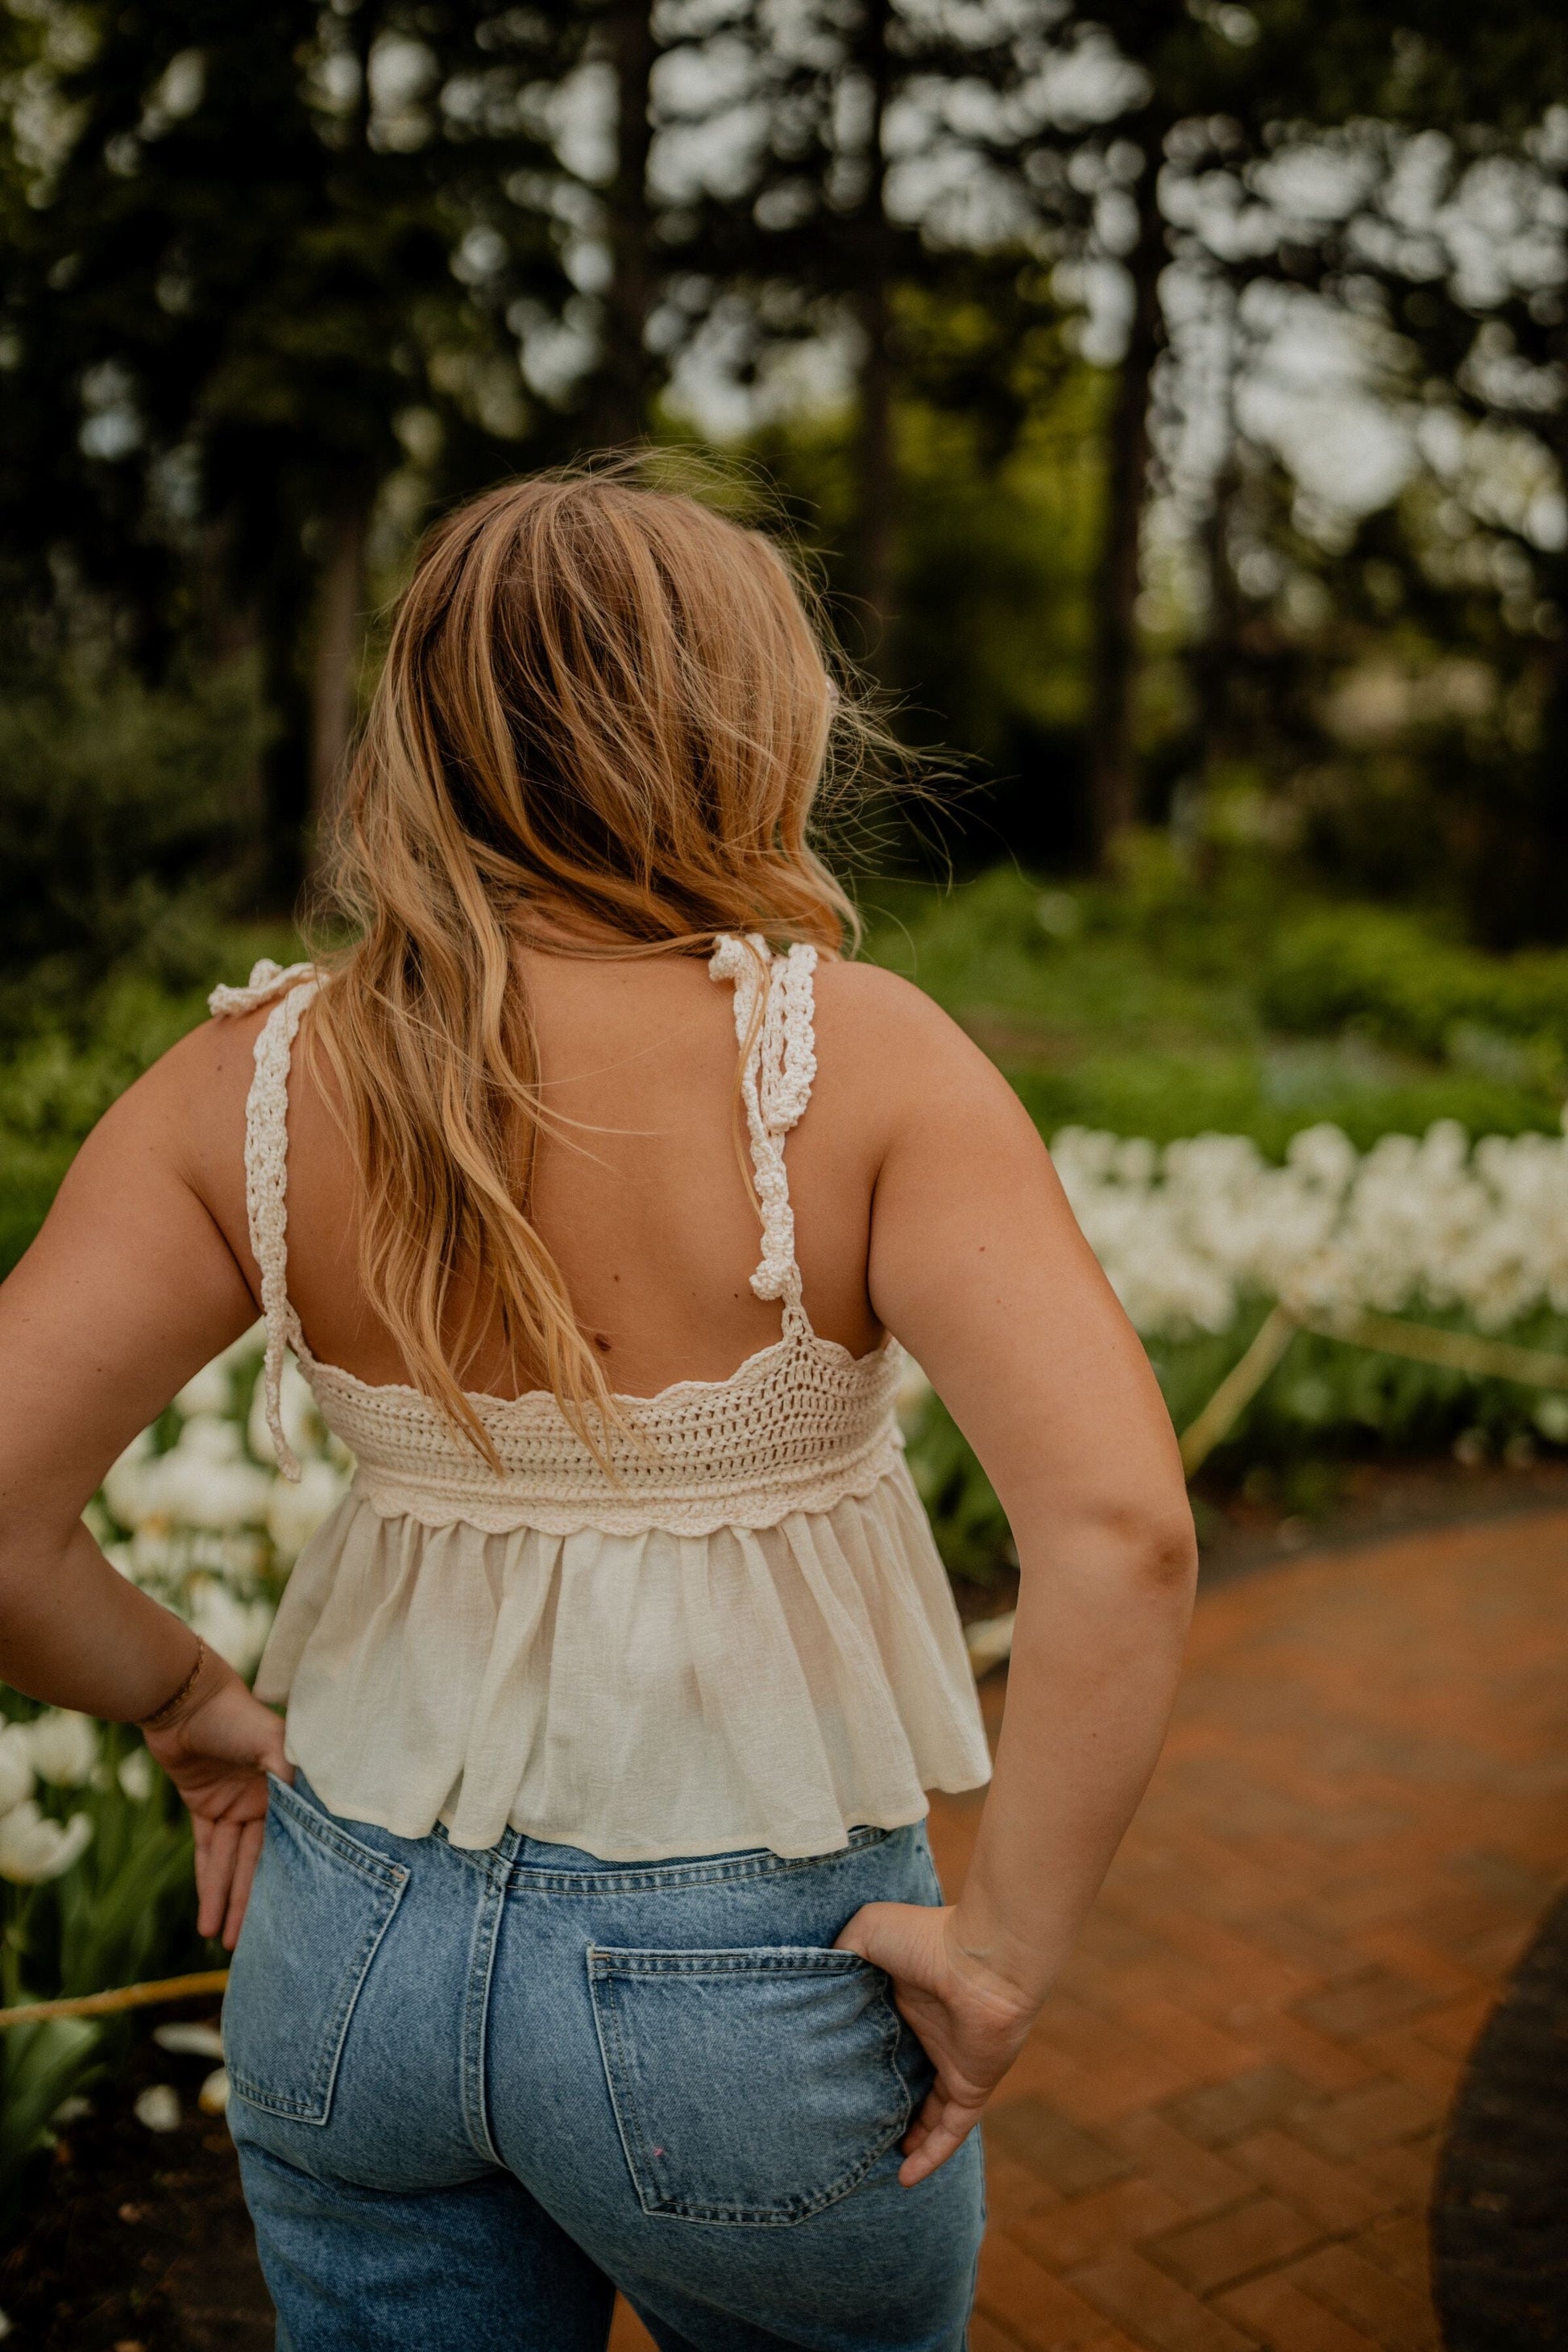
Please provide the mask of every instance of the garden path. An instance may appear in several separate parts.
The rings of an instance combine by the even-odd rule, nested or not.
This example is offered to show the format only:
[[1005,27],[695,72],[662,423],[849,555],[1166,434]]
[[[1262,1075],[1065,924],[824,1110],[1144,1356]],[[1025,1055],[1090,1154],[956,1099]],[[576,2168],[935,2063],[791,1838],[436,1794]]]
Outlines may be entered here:
[[[1568,1513],[1552,1513],[1317,1555],[1201,1594],[1185,1679],[1165,1758],[1069,1967],[994,2105],[987,2131],[991,2210],[971,2352],[1415,2352],[1437,2340],[1426,2274],[1426,2211],[1446,2105],[1481,2019],[1568,1866]],[[948,1888],[962,1881],[979,1811],[976,1800],[939,1800],[931,1834]],[[649,2339],[622,2305],[611,2352],[643,2352]],[[1005,1688],[994,1675],[984,1692],[994,1732]]]

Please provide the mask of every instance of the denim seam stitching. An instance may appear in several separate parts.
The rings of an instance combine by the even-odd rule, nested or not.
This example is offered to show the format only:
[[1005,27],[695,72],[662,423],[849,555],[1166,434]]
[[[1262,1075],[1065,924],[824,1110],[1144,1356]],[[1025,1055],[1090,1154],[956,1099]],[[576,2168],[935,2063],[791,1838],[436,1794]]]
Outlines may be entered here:
[[410,1874],[408,1869],[358,1841],[300,1800],[285,1781],[272,1781],[268,1799],[302,1832],[309,1835],[338,1859],[374,1884],[401,1891]]
[[471,2145],[479,2155],[498,2166],[503,2163],[490,2130],[486,2092],[489,2010],[497,1949],[505,1912],[508,1871],[490,1865],[486,1874],[470,1948],[470,1966],[463,2009],[460,2075],[464,2126]]
[[[595,1949],[591,1945],[587,1951],[590,2004],[610,2102],[635,2193],[645,2214],[656,2210],[649,2204],[649,2189],[643,2179],[622,2109],[622,2097],[617,2086],[617,2075],[625,2075],[629,2084],[629,2070],[612,1988],[605,2008],[600,2007],[594,1966]],[[607,2042],[615,2043],[615,2063]]]
[[380,1893],[392,1896],[381,1916],[372,1916],[362,1937],[361,1949],[344,1974],[337,2002],[327,2021],[322,2036],[322,2052],[307,2094],[297,2098],[286,2093],[268,2091],[231,2065],[231,2086],[242,2099],[261,2112],[322,2128],[329,2121],[333,2091],[352,2015],[375,1955],[405,1891],[409,1872],[395,1866],[395,1884],[381,1883]]
[[603,1978],[613,1976],[666,1978],[676,1976],[691,1979],[822,1974],[847,1976],[874,1966],[853,1951],[785,1947],[760,1954],[693,1951],[679,1948],[626,1948],[591,1946],[590,1954],[595,1975]]
[[524,1893],[599,1895],[643,1893],[724,1885],[824,1867],[900,1834],[900,1829],[873,1830],[854,1835],[845,1847],[809,1856],[783,1857],[764,1853],[742,1862],[726,1864],[696,1862],[662,1867],[639,1865],[593,1872],[570,1872],[531,1868],[525,1862],[514,1874],[514,1888]]

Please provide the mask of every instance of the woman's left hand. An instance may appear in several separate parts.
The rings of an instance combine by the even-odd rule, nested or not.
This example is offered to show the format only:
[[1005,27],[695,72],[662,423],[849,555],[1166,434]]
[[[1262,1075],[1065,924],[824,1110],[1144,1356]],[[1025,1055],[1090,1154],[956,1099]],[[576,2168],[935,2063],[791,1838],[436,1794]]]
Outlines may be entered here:
[[268,1801],[268,1773],[290,1782],[294,1774],[284,1755],[284,1729],[280,1718],[253,1695],[234,1670],[223,1665],[221,1678],[195,1711],[170,1730],[145,1734],[150,1752],[174,1782],[193,1816],[199,1931],[232,1951],[237,1944],[262,1843]]
[[990,2095],[1017,2054],[1039,2008],[963,1948],[955,1907],[874,1902],[858,1909],[837,1938],[835,1948],[850,1950],[887,1973],[898,2009],[921,2042],[934,2070],[934,2084],[902,2142],[901,2184],[910,2188],[940,2168],[957,2149],[979,2120]]

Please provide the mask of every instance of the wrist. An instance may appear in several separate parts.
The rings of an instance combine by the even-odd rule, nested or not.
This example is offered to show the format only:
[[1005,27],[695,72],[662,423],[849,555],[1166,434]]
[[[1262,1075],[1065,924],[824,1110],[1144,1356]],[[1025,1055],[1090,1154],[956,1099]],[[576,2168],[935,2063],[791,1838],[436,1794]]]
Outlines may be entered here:
[[955,1974],[995,2006],[1029,2021],[1039,2011],[1066,1953],[1048,1950],[1012,1934],[978,1906],[963,1899],[948,1912],[949,1959]]
[[148,1738],[167,1737],[181,1727],[206,1702],[229,1670],[198,1634],[193,1658],[183,1679],[152,1712],[136,1719],[138,1727]]

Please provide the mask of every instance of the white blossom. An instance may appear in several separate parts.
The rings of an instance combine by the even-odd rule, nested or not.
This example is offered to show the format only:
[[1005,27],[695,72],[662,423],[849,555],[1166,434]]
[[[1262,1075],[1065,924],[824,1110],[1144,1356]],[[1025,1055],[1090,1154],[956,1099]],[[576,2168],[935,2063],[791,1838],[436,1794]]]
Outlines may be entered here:
[[1324,1123],[1292,1138],[1283,1166],[1270,1166],[1247,1137],[1205,1134],[1164,1147],[1069,1128],[1054,1139],[1055,1160],[1076,1214],[1135,1326],[1151,1339],[1228,1329],[1247,1297],[1277,1298],[1304,1313],[1331,1318],[1350,1311],[1458,1310],[1483,1331],[1500,1329],[1542,1305],[1568,1313],[1568,1138],[1536,1134],[1483,1139],[1472,1148],[1457,1122],[1438,1121],[1423,1138],[1386,1135],[1363,1156],[1338,1128]]
[[44,1816],[35,1800],[28,1798],[0,1817],[0,1876],[16,1884],[34,1884],[56,1878],[71,1867],[92,1840],[92,1825],[87,1814],[77,1813],[65,1825]]
[[184,1423],[175,1445],[153,1463],[143,1475],[150,1513],[174,1526],[221,1531],[262,1524],[274,1482],[273,1475],[244,1458],[240,1432],[232,1422],[211,1415],[196,1415]]
[[175,1408],[184,1417],[201,1415],[224,1415],[230,1404],[231,1370],[221,1356],[203,1368],[179,1391],[174,1401]]
[[4,1814],[30,1796],[33,1791],[35,1774],[27,1727],[22,1724],[8,1724],[0,1733],[0,1814]]
[[188,1606],[188,1622],[202,1639],[242,1675],[248,1676],[258,1663],[270,1630],[274,1612],[272,1604],[264,1598],[243,1601],[226,1585],[213,1577],[194,1580]]
[[100,1755],[100,1736],[93,1719],[82,1714],[51,1708],[26,1724],[25,1730],[33,1768],[41,1780],[61,1787],[83,1787],[91,1778]]
[[138,2121],[150,2131],[160,2134],[176,2129],[183,2118],[178,2094],[171,2084],[157,2084],[144,2089],[135,2101],[133,2111]]
[[153,2038],[158,2046],[174,2054],[195,2055],[221,2061],[224,2055],[224,2046],[220,2031],[208,2023],[190,2021],[175,2021],[154,2028]]
[[155,1457],[153,1432],[145,1429],[125,1450],[104,1476],[101,1492],[110,1510],[121,1526],[134,1530],[146,1515],[145,1485],[148,1467]]
[[152,1796],[156,1781],[156,1770],[146,1747],[138,1746],[128,1751],[119,1763],[117,1776],[121,1789],[132,1802],[142,1803]]
[[291,1563],[310,1536],[341,1501],[350,1483],[345,1473],[324,1459],[303,1461],[300,1481],[292,1485],[279,1478],[269,1494],[266,1523],[280,1559]]

